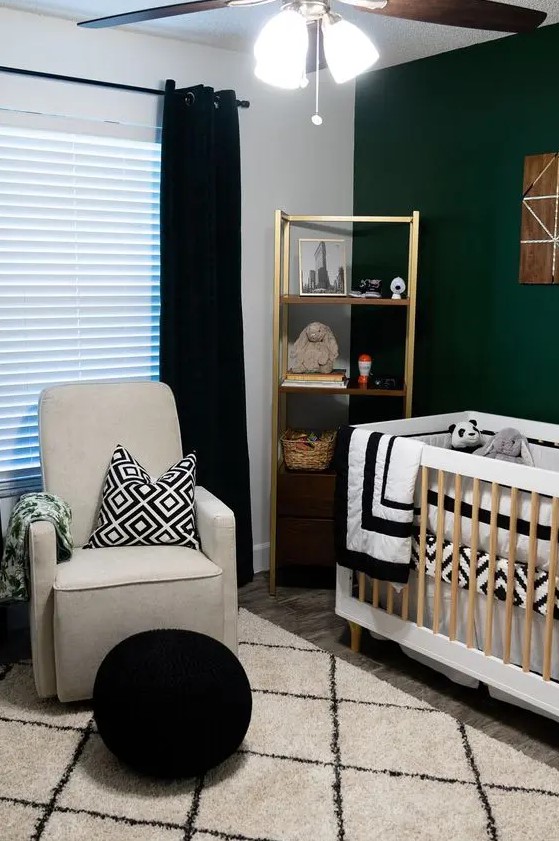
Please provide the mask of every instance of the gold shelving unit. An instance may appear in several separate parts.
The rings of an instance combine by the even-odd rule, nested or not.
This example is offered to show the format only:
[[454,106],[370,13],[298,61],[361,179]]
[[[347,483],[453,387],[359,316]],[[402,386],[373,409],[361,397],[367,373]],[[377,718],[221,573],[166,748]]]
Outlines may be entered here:
[[[287,395],[293,393],[371,397],[401,397],[404,401],[404,417],[410,417],[412,409],[418,252],[419,212],[415,211],[409,216],[330,216],[290,215],[281,210],[276,210],[274,230],[274,272],[272,402],[272,434],[270,520],[270,595],[276,595],[276,545],[278,473],[282,463],[280,436],[286,428],[287,412]],[[288,328],[290,307],[307,305],[404,307],[407,311],[405,349],[404,386],[401,390],[363,389],[351,380],[347,388],[318,388],[283,385],[288,366]],[[302,296],[290,294],[289,285],[291,225],[301,224],[344,223],[398,224],[409,226],[407,293],[406,299],[377,298],[365,299],[348,296]]]

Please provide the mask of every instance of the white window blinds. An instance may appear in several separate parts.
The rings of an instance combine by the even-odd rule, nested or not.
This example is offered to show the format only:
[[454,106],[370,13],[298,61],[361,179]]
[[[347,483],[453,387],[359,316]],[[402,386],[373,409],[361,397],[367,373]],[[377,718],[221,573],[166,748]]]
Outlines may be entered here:
[[50,384],[73,381],[157,379],[159,328],[159,206],[160,144],[153,143],[0,127],[0,494],[4,495],[36,484],[40,473],[37,421],[37,402],[41,389]]

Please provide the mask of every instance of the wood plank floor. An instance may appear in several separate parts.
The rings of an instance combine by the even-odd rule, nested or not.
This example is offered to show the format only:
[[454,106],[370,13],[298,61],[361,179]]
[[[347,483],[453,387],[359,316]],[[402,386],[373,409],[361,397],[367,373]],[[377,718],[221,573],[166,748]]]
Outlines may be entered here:
[[334,606],[335,592],[330,589],[313,589],[293,587],[279,587],[276,599],[268,596],[268,580],[266,574],[257,574],[253,582],[239,590],[239,605],[302,637],[383,679],[411,695],[423,700],[497,739],[511,745],[533,758],[559,769],[559,725],[543,717],[491,698],[484,687],[474,690],[458,686],[433,670],[414,661],[405,655],[396,643],[375,640],[367,633],[363,632],[361,653],[355,654],[350,651],[347,623],[335,615]]

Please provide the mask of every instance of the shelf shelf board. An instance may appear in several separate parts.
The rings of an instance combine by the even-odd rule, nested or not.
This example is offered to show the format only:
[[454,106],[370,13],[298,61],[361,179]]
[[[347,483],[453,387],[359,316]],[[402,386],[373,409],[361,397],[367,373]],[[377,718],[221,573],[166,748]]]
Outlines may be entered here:
[[381,389],[369,387],[359,387],[355,379],[350,379],[348,387],[330,386],[308,386],[290,385],[286,383],[282,383],[279,387],[280,393],[299,393],[308,394],[345,395],[369,397],[406,397],[406,389]]
[[296,470],[287,468],[283,459],[279,463],[278,472],[283,475],[302,477],[306,476],[331,478],[336,475],[336,471],[331,467],[321,470],[314,470],[304,469]]
[[297,305],[340,305],[383,306],[394,306],[405,307],[409,306],[409,298],[400,299],[382,298],[358,298],[350,296],[337,296],[315,295],[311,296],[289,295],[283,295],[280,300],[282,304]]
[[312,215],[293,215],[282,213],[283,220],[293,223],[302,222],[342,222],[357,223],[361,222],[370,223],[381,223],[412,224],[414,216],[374,216]]

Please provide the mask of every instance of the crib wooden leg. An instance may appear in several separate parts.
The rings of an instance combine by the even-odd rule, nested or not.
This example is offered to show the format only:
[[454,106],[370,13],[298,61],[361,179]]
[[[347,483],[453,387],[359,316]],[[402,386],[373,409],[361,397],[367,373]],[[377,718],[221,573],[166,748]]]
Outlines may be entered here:
[[351,633],[351,648],[352,652],[358,653],[360,650],[362,627],[356,623],[352,622],[349,622],[350,629]]

